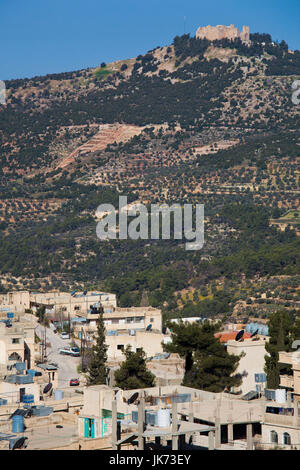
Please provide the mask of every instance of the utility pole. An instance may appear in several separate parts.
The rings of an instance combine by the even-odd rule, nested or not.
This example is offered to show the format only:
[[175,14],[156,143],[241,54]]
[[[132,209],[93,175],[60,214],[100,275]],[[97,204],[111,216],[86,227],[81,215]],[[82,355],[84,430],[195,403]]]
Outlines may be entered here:
[[46,327],[44,327],[43,341],[42,348],[42,363],[44,363],[46,358],[47,353],[46,338]]
[[83,329],[82,327],[81,330],[81,367],[83,372],[84,370],[84,358],[85,352],[84,345],[83,334],[84,336]]

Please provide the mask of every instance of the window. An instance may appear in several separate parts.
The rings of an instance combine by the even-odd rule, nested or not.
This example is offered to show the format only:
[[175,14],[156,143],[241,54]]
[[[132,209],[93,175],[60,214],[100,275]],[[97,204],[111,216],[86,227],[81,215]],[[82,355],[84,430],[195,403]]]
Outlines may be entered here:
[[271,431],[270,435],[271,441],[271,443],[278,443],[278,435],[276,431]]
[[291,445],[291,438],[289,434],[285,432],[283,435],[283,444],[286,445]]
[[123,351],[124,351],[124,345],[117,345],[117,349]]
[[150,318],[150,323],[153,323],[154,322],[154,318]]
[[81,306],[76,305],[74,308],[75,311],[80,311],[81,307]]
[[20,343],[20,339],[18,338],[12,338],[12,343],[15,344],[19,344]]
[[18,353],[14,352],[8,357],[8,360],[22,361],[22,359]]

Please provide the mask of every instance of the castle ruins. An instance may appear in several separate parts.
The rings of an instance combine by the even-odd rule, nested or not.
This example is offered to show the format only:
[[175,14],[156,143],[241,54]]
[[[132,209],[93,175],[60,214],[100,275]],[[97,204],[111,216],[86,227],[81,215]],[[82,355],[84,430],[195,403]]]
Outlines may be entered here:
[[196,32],[196,38],[201,39],[205,38],[211,41],[215,40],[228,39],[232,40],[238,38],[239,38],[244,42],[250,42],[250,30],[249,26],[243,26],[241,33],[238,28],[236,28],[232,23],[230,26],[226,26],[222,25],[213,26],[199,27]]

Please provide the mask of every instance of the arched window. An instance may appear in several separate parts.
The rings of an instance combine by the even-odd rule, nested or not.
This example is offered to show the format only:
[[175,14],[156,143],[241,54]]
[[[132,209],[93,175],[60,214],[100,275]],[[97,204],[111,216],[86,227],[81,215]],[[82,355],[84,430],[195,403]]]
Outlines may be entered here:
[[271,442],[274,443],[278,443],[278,435],[276,431],[271,431],[270,435],[271,439]]
[[283,444],[286,445],[291,445],[291,438],[289,434],[285,432],[283,435]]
[[22,359],[20,355],[18,353],[14,352],[8,357],[8,360],[11,360],[22,361]]

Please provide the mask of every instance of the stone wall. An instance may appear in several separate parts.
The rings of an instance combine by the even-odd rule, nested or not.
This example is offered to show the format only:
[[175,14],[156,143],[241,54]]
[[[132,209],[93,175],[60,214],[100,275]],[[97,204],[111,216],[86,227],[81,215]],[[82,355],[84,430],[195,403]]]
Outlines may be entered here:
[[201,39],[205,38],[211,41],[215,40],[228,39],[232,40],[238,38],[245,42],[250,42],[250,28],[247,26],[243,26],[241,33],[232,23],[230,26],[226,26],[222,25],[213,26],[199,27],[196,33],[196,38]]

